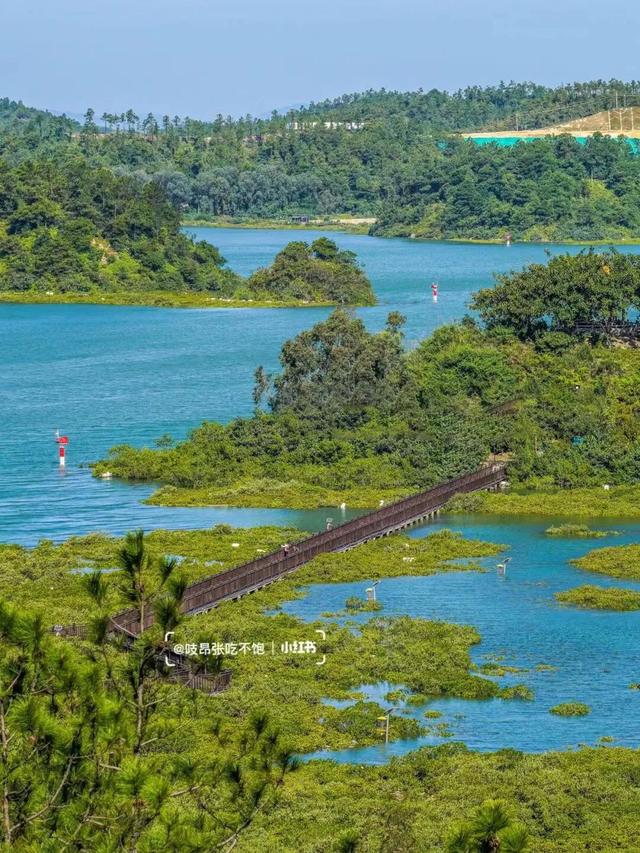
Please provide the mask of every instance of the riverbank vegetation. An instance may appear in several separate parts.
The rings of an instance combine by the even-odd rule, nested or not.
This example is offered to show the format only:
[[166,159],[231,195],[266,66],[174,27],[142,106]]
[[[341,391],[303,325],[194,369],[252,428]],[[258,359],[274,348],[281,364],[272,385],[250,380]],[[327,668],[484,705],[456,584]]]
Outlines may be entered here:
[[484,513],[511,516],[524,516],[614,519],[640,519],[640,485],[627,486],[611,486],[608,491],[596,486],[589,488],[556,488],[550,489],[546,487],[533,491],[516,487],[510,489],[508,493],[477,493],[466,495],[458,495],[447,504],[446,511],[453,513]]
[[[31,549],[15,545],[0,545],[0,596],[4,589],[18,607],[26,608],[34,601],[47,601],[46,624],[67,624],[87,621],[92,610],[92,603],[86,592],[83,579],[96,570],[108,577],[117,567],[116,557],[120,541],[99,533],[82,537],[73,537],[60,544],[44,540]],[[502,546],[476,541],[463,540],[459,535],[444,531],[424,539],[413,539],[399,534],[369,543],[349,551],[318,556],[313,563],[296,571],[295,586],[286,588],[287,594],[296,595],[296,586],[312,582],[328,582],[369,581],[408,575],[428,575],[438,571],[478,570],[474,558],[498,555]],[[268,527],[245,530],[218,525],[207,531],[152,531],[146,538],[150,551],[178,558],[181,575],[190,583],[207,576],[233,567],[297,541],[306,534],[295,529]],[[117,609],[116,599],[107,599],[113,610]],[[455,561],[469,557],[469,564]]]
[[183,223],[186,228],[208,227],[217,228],[231,228],[257,230],[274,230],[313,231],[318,230],[344,232],[359,235],[368,235],[371,225],[375,223],[375,217],[363,217],[341,214],[319,218],[305,218],[300,222],[299,217],[265,218],[256,218],[244,216],[206,216],[201,213],[194,216],[183,216]]
[[640,591],[615,587],[601,587],[593,585],[586,585],[561,592],[555,594],[555,598],[562,603],[569,604],[584,609],[590,609],[620,611],[629,611],[640,610]]
[[[283,602],[304,595],[303,587],[311,583],[362,580],[363,586],[376,577],[470,570],[452,561],[497,553],[499,546],[469,541],[445,531],[418,542],[400,535],[345,554],[325,554],[300,569],[296,574],[237,602],[225,602],[210,613],[186,619],[175,628],[177,643],[261,643],[266,651],[256,654],[230,652],[216,658],[199,657],[195,663],[233,669],[233,688],[215,701],[216,713],[230,720],[246,719],[257,703],[277,716],[283,737],[294,737],[298,752],[380,742],[375,721],[383,709],[357,695],[358,685],[388,679],[426,697],[446,695],[480,698],[504,694],[499,685],[473,673],[468,648],[480,641],[475,629],[405,618],[373,618],[354,632],[351,624],[334,621],[308,625],[280,611]],[[118,571],[122,542],[100,535],[73,539],[57,547],[45,542],[32,551],[8,546],[0,552],[0,590],[10,591],[17,602],[42,603],[44,624],[87,622],[94,609],[89,591],[99,583],[103,610],[112,613],[121,608],[122,571]],[[157,531],[145,539],[149,555],[166,554],[180,585],[224,570],[253,556],[283,541],[295,541],[299,533],[269,528],[250,531],[215,528],[209,531]],[[321,651],[327,659],[325,666],[317,667],[317,654],[292,658],[280,649],[284,643],[310,639],[319,643],[315,627],[328,629]],[[392,725],[392,738],[416,737],[421,732],[417,722],[401,718]],[[323,704],[324,697],[340,700],[357,698],[354,707],[342,708]],[[148,595],[154,586],[148,578],[144,586]]]
[[448,140],[423,156],[413,169],[398,171],[371,233],[387,236],[401,236],[431,239],[506,239],[507,234],[519,241],[585,241],[637,239],[640,222],[640,198],[633,187],[640,172],[640,159],[625,140],[608,138],[596,135],[581,143],[570,136],[556,136],[520,142],[510,147],[495,145],[476,145],[473,141]]
[[[359,319],[341,310],[283,345],[278,375],[256,369],[255,416],[232,421],[228,426],[206,422],[181,443],[157,449],[120,446],[95,467],[95,473],[163,483],[153,502],[172,504],[224,504],[307,507],[341,504],[370,508],[477,468],[490,458],[508,459],[511,494],[466,496],[450,504],[456,510],[533,511],[548,515],[637,516],[639,422],[636,414],[640,351],[538,325],[525,334],[515,317],[482,329],[471,319],[438,330],[409,354],[402,349],[402,316],[392,312],[382,333],[369,333]],[[617,265],[617,256],[587,254],[588,265],[613,263],[611,275],[596,276],[593,286],[574,298],[600,315],[623,279],[635,279],[635,263]],[[483,312],[489,317],[502,298],[500,288],[482,298]],[[584,258],[567,259],[562,278],[582,270]],[[567,502],[565,489],[571,489],[574,500]],[[630,290],[624,298],[637,300]],[[547,279],[536,272],[536,281]]]
[[0,300],[27,302],[79,302],[191,306],[243,306],[322,304],[374,304],[371,286],[352,254],[339,251],[333,242],[325,238],[315,242],[311,248],[295,243],[283,250],[271,269],[258,272],[246,282],[226,267],[218,249],[206,242],[196,242],[181,232],[178,214],[158,183],[141,184],[136,178],[117,176],[107,168],[91,168],[80,158],[58,164],[47,161],[27,161],[12,169],[0,160]]

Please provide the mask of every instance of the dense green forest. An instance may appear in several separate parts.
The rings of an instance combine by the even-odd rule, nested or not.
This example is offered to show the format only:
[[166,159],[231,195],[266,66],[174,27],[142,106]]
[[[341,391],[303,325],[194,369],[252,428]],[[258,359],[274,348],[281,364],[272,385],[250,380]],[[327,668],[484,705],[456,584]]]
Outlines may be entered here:
[[80,152],[90,164],[107,166],[119,174],[133,174],[141,183],[157,181],[184,217],[285,218],[294,214],[321,216],[348,213],[380,217],[376,233],[412,235],[430,238],[498,238],[508,231],[518,239],[620,239],[638,236],[638,158],[626,144],[600,137],[583,146],[568,137],[520,144],[512,148],[480,147],[450,134],[494,127],[535,127],[582,116],[618,103],[640,104],[640,84],[595,81],[553,88],[528,83],[469,88],[452,94],[438,91],[403,93],[381,91],[350,95],[266,119],[218,117],[212,121],[136,115],[134,111],[99,116],[89,109],[83,125],[16,105],[5,107],[0,153],[10,164],[32,156],[60,159]]
[[[541,270],[536,265],[476,297],[486,330],[471,319],[440,329],[409,354],[402,347],[402,315],[390,314],[385,331],[370,334],[360,321],[342,310],[282,346],[280,373],[269,377],[260,367],[256,373],[256,416],[222,425],[206,422],[176,447],[160,449],[117,448],[97,469],[128,478],[160,481],[167,484],[157,499],[168,503],[212,503],[313,506],[346,502],[364,506],[432,485],[477,467],[493,454],[508,454],[511,481],[537,487],[575,487],[609,483],[633,483],[640,477],[640,421],[637,416],[639,352],[630,348],[612,348],[606,342],[572,334],[571,324],[555,324],[555,301],[569,300],[580,318],[597,320],[615,303],[618,314],[640,304],[640,277],[636,258],[609,253],[557,258]],[[541,321],[522,324],[527,303],[549,318],[548,325]],[[504,297],[519,291],[525,307],[513,313]],[[582,275],[590,267],[593,279],[567,291],[566,284]]]
[[517,143],[513,148],[495,145],[478,146],[469,141],[451,141],[396,173],[381,206],[379,220],[373,231],[378,234],[426,237],[431,239],[462,238],[488,239],[502,237],[508,232],[519,240],[575,240],[580,241],[634,238],[640,233],[640,158],[625,141],[599,136],[590,137],[582,144],[567,135]]
[[272,268],[259,271],[246,282],[227,268],[218,250],[206,241],[195,242],[180,230],[179,215],[157,182],[140,183],[135,176],[117,176],[111,169],[89,166],[83,158],[77,157],[59,166],[48,160],[26,161],[12,169],[0,161],[0,291],[14,298],[30,299],[44,296],[131,299],[191,297],[214,301],[289,303],[317,302],[345,304],[371,304],[375,301],[370,284],[351,253],[339,251],[332,241],[322,238],[309,247],[302,243],[291,243],[276,259]]
[[89,167],[80,157],[61,166],[49,161],[26,162],[14,168],[0,162],[0,290],[24,293],[31,291],[63,293],[171,291],[205,291],[212,294],[230,295],[238,288],[239,279],[224,267],[224,261],[216,249],[205,242],[195,243],[181,232],[178,215],[156,183],[150,183],[141,188],[133,178],[116,176],[110,169]]

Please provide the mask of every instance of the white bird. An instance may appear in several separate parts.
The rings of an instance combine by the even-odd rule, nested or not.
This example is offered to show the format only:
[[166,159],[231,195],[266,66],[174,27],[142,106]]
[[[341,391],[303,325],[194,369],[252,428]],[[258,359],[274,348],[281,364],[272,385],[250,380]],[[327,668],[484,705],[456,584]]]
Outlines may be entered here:
[[510,562],[512,558],[510,557],[506,557],[503,561],[503,562],[497,564],[497,570],[501,573],[506,573],[507,566],[509,562]]

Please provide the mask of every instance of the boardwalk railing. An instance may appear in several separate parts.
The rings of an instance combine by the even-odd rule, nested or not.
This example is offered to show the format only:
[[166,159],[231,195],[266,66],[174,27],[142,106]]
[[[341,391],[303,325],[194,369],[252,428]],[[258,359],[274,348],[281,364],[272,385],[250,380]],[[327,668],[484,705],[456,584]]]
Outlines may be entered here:
[[170,680],[190,688],[213,695],[223,692],[231,686],[232,672],[230,669],[224,669],[219,672],[214,674],[203,672],[195,672],[185,663],[180,663],[175,665],[167,670],[165,675]]
[[[195,671],[189,658],[176,652],[168,646],[158,646],[155,653],[158,670],[158,675],[187,687],[212,695],[223,692],[230,687],[232,678],[232,671],[227,668],[214,673],[210,673],[206,671]],[[56,625],[50,630],[55,636],[68,638],[87,639],[89,635],[88,626],[79,624]],[[123,648],[128,649],[132,648],[137,636],[124,627],[112,623],[111,635],[116,637],[122,644]]]
[[[359,544],[407,527],[431,516],[456,494],[496,488],[505,478],[505,464],[496,463],[469,474],[453,479],[427,491],[406,498],[320,533],[311,536],[293,545],[286,552],[282,548],[244,564],[205,578],[186,588],[181,608],[184,613],[191,614],[207,611],[224,600],[235,599],[260,588],[295,570],[320,554],[345,550]],[[116,614],[112,620],[114,626],[132,634],[140,633],[137,611],[131,610]],[[154,617],[150,612],[145,618],[145,629],[153,623]]]
[[622,339],[640,339],[640,320],[612,320],[604,322],[578,322],[575,327],[576,334],[605,334],[611,337]]

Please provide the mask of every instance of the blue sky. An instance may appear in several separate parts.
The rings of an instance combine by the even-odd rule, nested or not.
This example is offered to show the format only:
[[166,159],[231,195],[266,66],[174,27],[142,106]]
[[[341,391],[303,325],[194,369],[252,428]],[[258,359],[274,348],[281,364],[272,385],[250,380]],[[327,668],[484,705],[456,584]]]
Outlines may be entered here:
[[99,111],[121,111],[131,105],[136,111],[211,117],[217,114],[262,114],[312,100],[370,88],[411,89],[435,87],[453,89],[469,84],[484,84],[513,79],[555,83],[586,79],[639,77],[637,59],[640,37],[640,10],[633,2],[617,0],[597,4],[590,0],[502,0],[394,0],[233,0],[0,0],[0,94],[50,109],[82,112],[89,104]]

